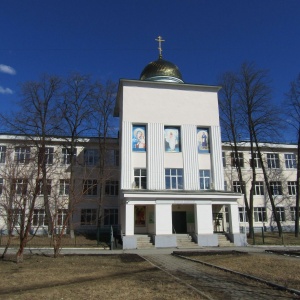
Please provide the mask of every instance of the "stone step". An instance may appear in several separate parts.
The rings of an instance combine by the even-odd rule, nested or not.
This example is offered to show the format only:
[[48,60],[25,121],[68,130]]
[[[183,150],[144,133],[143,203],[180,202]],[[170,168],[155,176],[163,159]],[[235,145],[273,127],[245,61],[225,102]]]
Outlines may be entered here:
[[234,244],[230,242],[226,236],[226,235],[219,234],[218,237],[218,246],[221,247],[227,247],[234,246]]
[[151,241],[151,237],[147,235],[138,235],[137,238],[137,249],[147,249],[154,248],[154,246]]

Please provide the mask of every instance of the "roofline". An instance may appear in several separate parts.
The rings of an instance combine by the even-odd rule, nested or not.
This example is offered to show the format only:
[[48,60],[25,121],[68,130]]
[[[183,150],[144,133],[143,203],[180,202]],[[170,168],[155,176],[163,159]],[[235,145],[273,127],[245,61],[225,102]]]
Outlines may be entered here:
[[118,90],[116,100],[114,111],[114,117],[119,117],[119,98],[121,94],[122,90],[122,88],[126,83],[128,84],[141,86],[148,87],[152,86],[161,87],[165,86],[185,90],[189,88],[205,90],[206,91],[216,92],[216,93],[223,87],[219,86],[208,85],[196,84],[180,83],[172,82],[152,81],[144,80],[120,79],[118,86]]

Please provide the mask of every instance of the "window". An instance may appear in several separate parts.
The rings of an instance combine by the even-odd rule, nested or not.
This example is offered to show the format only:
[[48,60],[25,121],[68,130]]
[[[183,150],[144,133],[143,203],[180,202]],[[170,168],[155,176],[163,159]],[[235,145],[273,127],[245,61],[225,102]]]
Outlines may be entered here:
[[290,210],[291,220],[294,221],[296,220],[296,206],[292,207],[290,207]]
[[83,194],[85,195],[96,196],[97,194],[97,180],[93,180],[89,179],[88,180],[84,180],[83,183]]
[[255,181],[254,191],[254,195],[264,195],[264,183],[261,181],[257,181],[256,183]]
[[0,163],[5,163],[6,155],[6,146],[0,146]]
[[97,213],[96,215],[97,211],[96,209],[81,209],[81,225],[96,225]]
[[119,150],[113,149],[108,149],[106,154],[106,158],[105,160],[107,165],[110,166],[119,166]]
[[280,167],[279,158],[279,154],[271,153],[267,153],[267,160],[268,168],[276,169]]
[[61,179],[60,181],[59,194],[62,195],[69,195],[69,193],[70,181],[65,179]]
[[165,175],[166,185],[166,189],[183,189],[183,170],[181,169],[165,169]]
[[118,194],[119,187],[119,183],[118,181],[108,180],[110,181],[106,181],[105,190],[105,195],[113,196],[117,196]]
[[270,184],[271,192],[273,196],[283,195],[282,194],[282,189],[281,182],[279,181],[271,181]]
[[232,167],[236,167],[241,166],[239,167],[244,167],[244,160],[243,153],[239,152],[237,156],[235,152],[232,152],[231,155],[231,165]]
[[68,210],[66,209],[58,209],[57,214],[57,225],[59,226],[63,226],[65,224],[68,214]]
[[286,220],[285,215],[285,211],[284,207],[276,207],[276,210],[277,216],[279,219],[279,221],[284,222]]
[[146,169],[135,169],[134,172],[134,176],[135,188],[140,189],[146,189],[147,187],[147,178]]
[[200,183],[200,189],[203,190],[209,190],[210,188],[210,170],[201,170],[199,171]]
[[227,181],[224,181],[224,191],[227,191],[227,187],[228,189],[227,185]]
[[264,207],[254,207],[254,218],[255,222],[265,222],[267,221],[266,208]]
[[32,224],[34,226],[46,226],[48,225],[48,221],[46,216],[45,211],[44,209],[34,209],[33,215],[33,219]]
[[52,147],[46,147],[45,150],[45,161],[47,165],[51,165],[53,164],[54,154],[54,148]]
[[222,161],[224,169],[226,166],[226,158],[225,153],[226,152],[222,151]]
[[18,195],[25,195],[27,192],[27,180],[25,179],[15,179],[14,181],[13,179],[12,190]]
[[250,163],[251,167],[257,168],[261,168],[261,162],[257,153],[253,153],[252,160],[251,158]]
[[247,213],[245,207],[239,207],[239,222],[248,222],[248,218]]
[[104,209],[104,225],[118,225],[118,209]]
[[15,160],[17,163],[24,164],[28,164],[30,159],[30,148],[28,147],[15,147]]
[[225,216],[225,220],[228,224],[230,222],[229,211],[228,207],[225,207],[225,211],[224,212]]
[[[62,151],[62,164],[67,165],[71,163],[71,149],[69,148],[63,148]],[[77,149],[75,148],[74,147],[73,156],[73,162],[75,162],[77,153]]]
[[85,164],[89,166],[94,166],[98,165],[99,161],[99,151],[96,149],[85,149],[84,152],[84,156]]
[[288,186],[288,194],[291,195],[296,195],[297,187],[297,182],[295,181],[289,181],[287,182]]
[[[44,195],[43,184],[42,180],[40,180],[39,185],[39,195]],[[51,195],[51,180],[47,180],[47,194],[50,195]]]
[[0,195],[2,195],[3,191],[3,178],[0,178]]
[[21,221],[23,216],[22,213],[21,209],[11,209],[13,210],[9,210],[8,215],[9,213],[12,218],[13,224],[13,226],[17,226],[17,227],[21,226]]
[[242,184],[242,186],[240,182],[241,181],[233,181],[233,191],[237,193],[243,193],[243,192],[245,188],[245,183],[243,180]]
[[287,169],[294,168],[298,167],[297,166],[296,162],[296,158],[295,154],[284,154],[285,160],[285,165]]

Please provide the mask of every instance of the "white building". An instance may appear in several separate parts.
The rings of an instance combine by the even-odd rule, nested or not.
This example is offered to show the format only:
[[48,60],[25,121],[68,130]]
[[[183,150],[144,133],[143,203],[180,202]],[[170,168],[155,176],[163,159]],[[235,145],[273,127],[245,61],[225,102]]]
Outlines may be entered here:
[[115,110],[115,114],[120,120],[120,165],[121,169],[120,188],[120,210],[121,226],[124,234],[123,245],[124,249],[136,248],[139,234],[151,234],[155,247],[177,247],[177,233],[190,234],[197,243],[202,246],[218,246],[218,236],[217,232],[225,229],[219,218],[225,211],[228,215],[228,236],[235,245],[245,245],[244,235],[240,234],[238,215],[238,199],[242,196],[236,193],[224,191],[224,178],[222,160],[222,150],[218,106],[218,86],[212,86],[185,84],[177,67],[173,64],[160,58],[147,65],[143,71],[140,80],[120,80]]
[[[115,109],[115,116],[119,117],[119,139],[110,139],[107,146],[108,150],[105,162],[105,188],[100,191],[99,182],[101,176],[99,172],[99,144],[96,138],[81,138],[76,143],[74,171],[74,191],[70,194],[70,163],[69,142],[68,138],[49,137],[46,150],[50,207],[56,223],[56,229],[60,227],[68,213],[69,198],[74,204],[72,213],[73,227],[78,232],[95,232],[97,224],[101,223],[101,228],[113,226],[121,230],[123,237],[123,249],[137,249],[140,237],[149,236],[155,247],[177,247],[182,234],[190,236],[200,246],[218,246],[220,233],[225,233],[232,243],[239,246],[246,244],[245,235],[240,228],[248,227],[241,188],[234,163],[231,143],[221,143],[218,103],[218,92],[220,87],[184,83],[180,71],[174,64],[160,58],[148,64],[143,71],[139,80],[120,80]],[[0,135],[0,233],[7,233],[7,212],[11,208],[17,216],[26,185],[27,197],[30,196],[30,180],[34,180],[36,172],[36,148],[34,140],[28,137],[15,135]],[[274,144],[263,144],[262,149],[276,203],[277,210],[284,229],[292,229],[295,216],[296,176],[296,145]],[[254,199],[254,227],[271,229],[275,226],[271,211],[259,162],[256,157],[250,158],[249,143],[239,143],[239,156],[247,193],[251,184],[251,159],[257,168],[257,180]],[[47,232],[47,223],[43,201],[44,195],[40,192],[33,215],[32,230],[42,234]],[[11,199],[11,191],[15,191],[15,196]]]

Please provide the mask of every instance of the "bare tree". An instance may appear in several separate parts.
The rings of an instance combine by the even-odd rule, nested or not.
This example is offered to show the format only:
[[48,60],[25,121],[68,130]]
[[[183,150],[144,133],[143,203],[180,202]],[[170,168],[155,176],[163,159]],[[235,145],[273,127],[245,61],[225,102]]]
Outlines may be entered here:
[[50,203],[47,190],[48,171],[49,159],[51,154],[47,148],[47,144],[51,139],[53,135],[57,134],[61,131],[59,126],[62,122],[58,119],[57,108],[58,97],[61,86],[61,79],[55,76],[44,75],[37,81],[30,81],[26,82],[21,85],[21,99],[18,103],[18,111],[11,117],[2,116],[2,120],[6,123],[6,127],[11,131],[18,134],[22,134],[26,135],[27,139],[31,141],[31,145],[34,145],[38,154],[37,157],[37,162],[42,173],[41,184],[43,191],[44,206],[48,222],[48,234],[52,235],[53,222],[50,207]]
[[[238,72],[232,73],[223,77],[226,87],[225,92],[223,92],[223,100],[224,104],[221,107],[228,113],[224,114],[221,109],[221,117],[226,120],[225,124],[228,132],[230,132],[229,138],[233,139],[233,144],[236,145],[237,129],[245,135],[250,144],[250,150],[252,161],[251,165],[252,169],[252,181],[249,196],[248,209],[246,200],[245,202],[248,215],[250,231],[253,226],[253,197],[255,193],[256,173],[256,166],[253,159],[257,157],[260,161],[267,190],[272,208],[275,222],[276,221],[280,236],[282,231],[280,222],[277,215],[275,203],[269,181],[264,159],[261,152],[260,147],[261,142],[274,137],[278,130],[279,126],[279,112],[271,100],[271,90],[267,71],[257,68],[254,63],[244,63]],[[237,168],[239,175],[239,179],[241,182],[241,173],[238,166],[238,150],[235,146],[235,150],[237,163]],[[238,106],[238,110],[233,108]]]
[[113,177],[114,173],[113,166],[115,166],[114,158],[115,159],[114,151],[119,151],[111,148],[111,137],[116,136],[116,132],[113,121],[113,109],[114,109],[117,87],[116,83],[107,80],[106,84],[99,82],[95,82],[93,97],[91,104],[92,111],[91,118],[91,127],[96,136],[98,141],[99,163],[98,173],[99,191],[97,225],[98,230],[100,229],[102,220],[102,206],[105,193],[105,188],[107,181]]
[[[93,94],[93,87],[89,76],[81,75],[77,73],[74,73],[67,78],[64,84],[64,89],[62,94],[63,100],[59,107],[62,118],[62,125],[64,130],[64,134],[68,136],[66,142],[66,151],[68,151],[70,162],[70,192],[75,191],[74,182],[74,168],[76,164],[76,146],[80,137],[84,134],[88,133],[89,129],[89,120],[91,112],[91,105],[90,105]],[[73,220],[71,215],[69,219],[70,234],[72,238],[74,237]],[[72,211],[73,204],[72,202],[74,198],[70,194],[69,205],[69,210]]]
[[299,216],[300,194],[300,75],[295,79],[295,80],[291,82],[289,94],[288,92],[287,97],[287,102],[284,103],[284,107],[287,107],[286,116],[287,114],[288,125],[293,128],[297,138],[297,174],[296,180],[297,184],[296,195],[295,223],[295,237],[299,237]]
[[241,138],[244,134],[245,129],[242,120],[242,116],[239,107],[238,103],[239,99],[237,96],[237,90],[238,78],[236,73],[230,72],[226,72],[221,76],[219,84],[223,87],[220,92],[219,102],[220,112],[220,119],[221,121],[223,138],[229,141],[231,145],[232,149],[232,154],[231,161],[232,165],[236,168],[238,176],[239,182],[243,196],[246,210],[249,222],[249,233],[251,238],[253,234],[253,196],[248,202],[247,191],[245,188],[245,180],[243,176],[242,168],[239,155],[240,155],[239,149],[240,143]]

